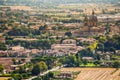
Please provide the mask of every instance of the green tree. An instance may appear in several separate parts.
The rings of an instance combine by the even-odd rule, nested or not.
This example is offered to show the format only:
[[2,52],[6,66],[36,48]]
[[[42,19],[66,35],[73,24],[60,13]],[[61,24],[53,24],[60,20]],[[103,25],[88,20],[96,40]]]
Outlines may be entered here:
[[104,44],[100,43],[97,45],[97,50],[99,50],[103,52],[104,50]]
[[53,72],[49,72],[48,75],[49,78],[53,78],[54,77],[54,73]]
[[113,62],[113,66],[112,64],[113,68],[119,68],[120,66],[120,62],[117,61]]
[[87,65],[88,61],[89,60],[84,60],[82,61],[84,65]]
[[48,68],[45,62],[43,61],[42,61],[38,63],[33,67],[32,72],[33,75],[37,75],[44,71],[48,69]]
[[69,37],[73,36],[72,35],[72,33],[70,32],[66,32],[65,35]]
[[100,61],[96,60],[95,62],[94,60],[94,63],[96,66],[100,64]]
[[75,55],[72,55],[67,58],[67,62],[65,62],[69,65],[67,66],[74,67],[75,67],[77,63],[77,60]]
[[37,64],[33,67],[32,71],[32,75],[36,75],[40,74],[40,68],[38,64]]
[[6,43],[1,43],[0,41],[0,50],[7,50],[7,48],[5,44]]
[[4,69],[4,67],[1,63],[0,65],[0,73],[2,73]]
[[39,63],[40,67],[40,71],[42,72],[47,70],[48,68],[48,67],[44,61],[42,61]]
[[20,66],[19,69],[19,73],[21,74],[26,72],[25,69],[25,67],[24,66]]
[[14,57],[12,60],[13,64],[16,64],[16,59]]
[[23,76],[22,78],[22,75],[18,74],[12,74],[12,78],[15,80],[22,80]]

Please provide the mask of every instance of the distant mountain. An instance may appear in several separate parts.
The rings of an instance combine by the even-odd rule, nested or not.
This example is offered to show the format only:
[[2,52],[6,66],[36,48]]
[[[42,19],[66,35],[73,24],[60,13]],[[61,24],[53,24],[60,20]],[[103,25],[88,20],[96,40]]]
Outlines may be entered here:
[[120,1],[120,0],[0,0],[0,4],[4,4],[9,5],[7,4],[11,5],[9,4],[14,5],[12,4],[16,5],[14,4],[19,5],[17,4],[22,5],[34,5],[47,4],[64,4],[77,3],[102,3],[100,2],[107,3],[116,3]]

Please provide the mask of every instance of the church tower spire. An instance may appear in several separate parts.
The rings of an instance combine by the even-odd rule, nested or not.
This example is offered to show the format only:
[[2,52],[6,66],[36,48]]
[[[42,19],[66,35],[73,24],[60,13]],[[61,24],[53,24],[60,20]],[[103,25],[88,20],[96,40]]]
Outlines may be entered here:
[[92,11],[92,15],[96,14],[95,13],[93,9]]

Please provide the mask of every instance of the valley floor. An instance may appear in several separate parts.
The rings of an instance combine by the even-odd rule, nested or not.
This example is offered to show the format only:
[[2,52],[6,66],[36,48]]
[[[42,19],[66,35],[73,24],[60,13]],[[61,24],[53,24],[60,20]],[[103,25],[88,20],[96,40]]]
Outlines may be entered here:
[[74,80],[120,80],[120,69],[110,68],[63,68],[59,70],[62,71],[73,71],[71,72],[76,71],[80,71],[80,74],[78,74],[76,79]]

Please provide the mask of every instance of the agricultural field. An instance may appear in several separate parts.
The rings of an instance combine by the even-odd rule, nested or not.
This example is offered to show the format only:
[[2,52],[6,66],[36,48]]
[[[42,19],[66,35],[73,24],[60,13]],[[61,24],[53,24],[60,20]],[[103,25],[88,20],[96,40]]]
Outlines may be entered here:
[[110,68],[63,68],[59,70],[62,71],[73,71],[71,72],[76,71],[80,71],[80,74],[78,74],[76,79],[74,80],[120,80],[120,69]]
[[20,10],[31,11],[32,9],[32,7],[28,6],[0,6],[1,7],[10,7],[11,10]]
[[103,10],[110,12],[108,11],[113,11],[117,8],[120,8],[111,4],[107,4],[101,3],[99,4],[89,3],[87,4],[68,4],[66,5],[62,4],[58,6],[57,7],[57,8],[64,9],[79,9],[83,10],[85,14],[91,14],[91,13],[94,8],[94,10],[96,14],[100,14],[104,11]]
[[0,77],[0,80],[7,80],[11,77]]

